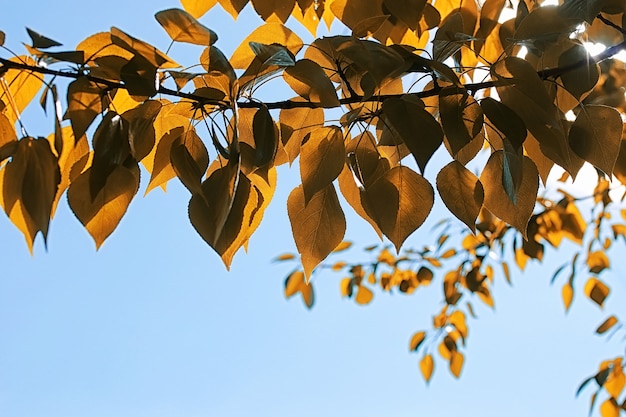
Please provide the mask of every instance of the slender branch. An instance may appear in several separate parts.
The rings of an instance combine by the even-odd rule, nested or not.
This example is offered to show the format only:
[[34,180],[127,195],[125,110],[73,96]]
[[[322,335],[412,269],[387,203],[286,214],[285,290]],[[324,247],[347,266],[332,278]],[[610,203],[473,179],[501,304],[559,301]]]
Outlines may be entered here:
[[[55,70],[43,67],[30,65],[5,59],[0,57],[0,74],[8,69],[17,69],[68,78],[76,79],[84,77],[95,83],[103,85],[111,89],[127,89],[124,83],[93,76],[87,73]],[[235,104],[240,108],[259,108],[263,105],[270,109],[319,108],[324,107],[319,103],[303,101],[284,100],[264,103],[256,101],[240,101]],[[232,108],[232,103],[208,98],[195,94],[174,90],[160,86],[156,94],[189,99],[203,105],[215,106],[223,109]],[[550,68],[538,71],[537,75],[542,79],[557,77],[563,74],[586,65],[590,62],[586,59],[581,60],[561,67]],[[378,95],[368,97],[356,94],[339,100],[340,105],[356,104],[363,102],[382,102],[390,98],[395,98],[408,93],[400,94]],[[460,87],[449,87],[456,88],[460,92],[467,92],[474,93],[481,90],[498,86],[498,81],[491,80],[482,82],[465,84]],[[626,40],[607,49],[592,59],[597,63],[610,58],[626,48]],[[432,97],[440,93],[441,87],[434,88],[418,92],[407,94],[420,98]]]

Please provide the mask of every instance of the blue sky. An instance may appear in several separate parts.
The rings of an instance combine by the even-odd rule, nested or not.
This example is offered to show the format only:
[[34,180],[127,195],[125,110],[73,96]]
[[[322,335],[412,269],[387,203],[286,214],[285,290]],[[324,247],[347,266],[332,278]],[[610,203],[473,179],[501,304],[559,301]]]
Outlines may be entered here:
[[[496,311],[479,307],[480,320],[471,320],[465,366],[460,380],[453,379],[443,361],[438,361],[432,383],[427,387],[417,369],[419,356],[407,353],[408,340],[414,331],[430,328],[431,316],[440,309],[441,287],[436,284],[412,297],[377,294],[371,306],[361,307],[339,297],[340,275],[326,273],[316,276],[316,306],[309,312],[298,299],[284,300],[281,285],[291,266],[270,263],[278,253],[294,251],[285,204],[287,193],[297,184],[297,170],[279,172],[279,191],[251,245],[249,255],[238,254],[230,272],[195,232],[186,217],[188,192],[173,181],[165,194],[157,189],[143,199],[141,190],[119,227],[98,252],[89,236],[62,201],[51,227],[47,253],[39,240],[31,257],[21,235],[4,216],[0,220],[0,385],[0,415],[9,417],[148,416],[465,416],[586,416],[590,390],[577,399],[573,397],[580,382],[595,370],[600,360],[623,354],[619,338],[609,343],[592,332],[607,315],[577,293],[571,312],[565,316],[560,296],[560,285],[549,286],[549,280],[560,259],[553,251],[546,265],[532,265],[523,275],[515,271],[513,289],[497,276],[495,286]],[[90,34],[116,26],[165,50],[169,39],[153,18],[154,12],[179,5],[175,0],[136,2],[116,0],[99,3],[70,0],[51,2],[22,0],[5,4],[0,15],[0,29],[7,33],[7,45],[22,52],[20,42],[27,42],[25,25],[71,47]],[[206,15],[201,21],[221,35],[217,45],[228,55],[259,21],[249,9],[236,23],[218,9]],[[376,242],[376,236],[363,221],[349,215],[347,239],[355,241],[358,248]],[[618,300],[624,299],[625,285],[616,279],[626,268],[614,258],[608,311],[620,313]],[[44,121],[36,104],[25,116],[30,134],[47,135],[52,122]],[[173,47],[176,61],[192,64],[202,50],[184,50]],[[419,246],[431,239],[427,227],[410,238],[407,244]]]

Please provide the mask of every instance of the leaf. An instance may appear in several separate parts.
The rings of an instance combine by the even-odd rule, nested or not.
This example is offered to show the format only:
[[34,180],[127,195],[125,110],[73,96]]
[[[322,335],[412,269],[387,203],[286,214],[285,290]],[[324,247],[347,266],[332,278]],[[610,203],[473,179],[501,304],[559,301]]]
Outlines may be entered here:
[[320,108],[311,109],[309,108],[296,108],[294,109],[281,109],[279,116],[280,128],[280,137],[289,162],[291,163],[296,159],[300,152],[302,142],[306,135],[318,127],[324,125],[324,111]]
[[161,103],[154,100],[147,100],[139,106],[123,113],[121,116],[129,122],[128,138],[131,154],[136,161],[140,161],[150,153],[156,142],[155,133],[154,122],[161,108]]
[[569,135],[569,142],[571,147],[577,155],[594,165],[608,175],[612,174],[619,151],[621,142],[623,122],[618,111],[611,107],[596,105],[586,105],[581,107],[581,110],[570,130]]
[[130,61],[121,67],[120,72],[120,77],[126,87],[126,89],[131,96],[143,98],[137,101],[142,101],[149,97],[156,95],[158,86],[157,67],[142,57],[140,56],[134,56]]
[[[570,71],[567,71],[560,75],[560,77],[566,90],[572,94],[576,99],[580,100],[584,94],[592,90],[599,80],[599,68],[595,61],[584,46],[575,44],[575,45],[561,54],[558,59],[558,67],[568,67],[575,65],[577,66]],[[586,65],[579,65],[580,62],[586,62]]]
[[343,241],[331,252],[335,253],[347,250],[348,249],[352,246],[352,242],[348,241]]
[[138,190],[140,177],[139,165],[135,164],[129,167],[119,165],[114,167],[106,179],[104,185],[93,198],[90,188],[91,178],[93,168],[89,168],[72,181],[67,194],[70,207],[76,216],[93,238],[98,250],[107,238],[116,228],[127,209],[132,199]]
[[341,242],[345,232],[346,224],[344,214],[341,208],[333,185],[329,184],[326,188],[319,191],[306,204],[303,187],[299,186],[292,191],[287,202],[288,213],[295,242],[302,259],[305,274],[308,280],[314,268],[334,250]]
[[173,68],[180,67],[180,65],[173,61],[165,54],[153,46],[145,42],[131,36],[117,28],[113,27],[110,29],[112,43],[133,54],[141,57],[157,68]]
[[[3,112],[10,122],[14,124],[18,119],[20,114],[37,95],[43,84],[43,78],[33,72],[16,69],[8,69],[4,75],[0,79],[0,106],[3,108]],[[19,56],[10,59],[11,62],[16,62],[32,66],[38,66],[31,57],[23,56]]]
[[463,16],[459,8],[459,11],[452,13],[444,18],[439,27],[435,35],[433,42],[433,59],[441,63],[461,49],[463,42],[459,40],[458,34],[464,34],[464,25]]
[[398,252],[407,237],[415,231],[426,219],[434,203],[434,194],[432,186],[419,174],[405,166],[397,166],[388,171],[361,192],[361,197],[366,211],[393,244]]
[[596,251],[588,255],[587,262],[588,267],[590,272],[594,274],[598,274],[605,269],[610,267],[610,262],[606,254],[602,251]]
[[521,118],[510,108],[504,104],[490,97],[486,97],[479,103],[485,115],[489,120],[506,138],[510,140],[514,147],[520,147],[525,140],[527,135],[526,126]]
[[559,7],[551,6],[534,8],[520,23],[517,27],[514,36],[515,39],[524,45],[544,50],[548,43],[556,41],[559,36],[567,35],[573,31],[577,25],[581,23],[579,19],[566,16]]
[[67,115],[71,122],[73,131],[76,138],[83,136],[96,117],[103,111],[103,107],[102,103],[104,94],[104,90],[86,77],[80,77],[69,85],[67,91],[68,108]]
[[266,166],[272,162],[276,154],[278,143],[277,130],[274,122],[266,106],[263,105],[254,115],[252,124],[252,128],[255,146],[255,166],[260,167]]
[[299,95],[305,99],[314,103],[318,103],[322,107],[333,108],[339,106],[339,102],[335,88],[323,69],[315,62],[308,59],[301,59],[296,62],[294,66],[287,67],[283,73],[283,77],[288,85]]
[[451,354],[449,365],[451,373],[457,378],[459,378],[464,362],[464,355],[460,352],[456,351],[452,351]]
[[275,18],[283,23],[285,23],[290,16],[295,5],[295,0],[252,0],[252,5],[261,18],[265,21],[270,21]]
[[43,138],[36,139],[27,137],[18,142],[10,161],[6,165],[4,172],[2,186],[2,198],[4,209],[11,221],[22,231],[32,254],[32,246],[37,233],[41,232],[46,243],[53,203],[57,192],[57,187],[61,180],[57,157],[53,153],[47,140]]
[[384,118],[397,134],[399,136],[398,144],[404,143],[408,148],[416,160],[421,172],[423,173],[426,165],[434,153],[440,146],[443,140],[443,132],[440,125],[433,117],[433,116],[417,104],[412,101],[405,100],[400,98],[391,98],[384,101],[382,107]]
[[372,301],[374,293],[368,288],[362,285],[359,285],[355,299],[356,302],[361,305],[365,305],[369,304]]
[[218,0],[223,9],[228,12],[235,19],[237,18],[240,11],[245,7],[249,0]]
[[602,334],[606,332],[611,329],[614,325],[618,323],[618,319],[613,315],[612,315],[606,319],[596,330],[597,335],[598,334]]
[[328,127],[321,127],[314,130],[307,136],[301,148],[300,165],[300,172],[302,180],[302,184],[306,204],[319,191],[325,188],[335,180],[341,172],[345,163],[345,149],[342,131],[337,127],[332,126]]
[[433,358],[431,354],[427,354],[421,359],[420,364],[419,364],[422,375],[427,383],[430,381],[434,368],[434,363]]
[[173,41],[190,43],[192,44],[209,46],[214,44],[218,38],[217,34],[197,21],[193,15],[183,10],[174,8],[161,11],[155,14],[155,18],[164,29]]
[[293,32],[282,24],[276,23],[267,23],[260,26],[251,33],[244,40],[233,53],[230,61],[232,66],[237,69],[244,69],[248,67],[257,56],[251,48],[250,42],[266,46],[274,44],[283,46],[281,48],[277,47],[273,49],[264,48],[264,50],[271,54],[265,59],[270,59],[272,55],[270,51],[281,54],[276,58],[287,59],[282,48],[286,48],[292,56],[290,58],[293,62],[293,58],[303,46],[302,40]]
[[572,285],[568,281],[562,288],[562,297],[565,308],[566,313],[567,312],[571,306],[572,300],[573,300],[574,292]]
[[455,157],[459,151],[470,143],[475,137],[481,133],[483,126],[483,112],[481,108],[473,97],[466,93],[462,94],[457,94],[455,89],[443,89],[439,95],[439,110],[443,129],[450,147],[452,156]]
[[177,176],[189,191],[193,193],[202,193],[201,180],[208,166],[209,160],[208,152],[204,144],[195,131],[195,129],[186,130],[183,135],[174,139],[171,146],[170,155],[170,162]]
[[0,46],[3,46],[5,42],[5,33],[2,31],[0,31]]
[[217,4],[217,0],[180,0],[181,4],[186,11],[195,18],[198,19],[203,16],[206,12],[212,8]]
[[619,417],[620,413],[620,409],[615,399],[613,398],[609,398],[603,402],[600,407],[600,413],[602,417]]
[[0,113],[0,148],[10,143],[17,142],[17,134],[15,129],[13,125],[7,117],[2,113]]
[[497,151],[491,155],[479,179],[483,185],[485,194],[484,206],[496,216],[514,227],[521,232],[525,239],[529,220],[534,208],[539,184],[537,169],[534,164],[528,157],[524,157],[523,161],[521,182],[517,196],[517,204],[513,203],[504,188],[502,178],[504,167],[504,161],[503,151]]
[[42,35],[28,28],[26,28],[28,34],[31,39],[33,48],[42,49],[46,49],[52,47],[58,46],[62,46],[62,44],[56,41]]
[[290,253],[286,253],[276,257],[274,260],[275,262],[282,261],[286,261],[295,259],[295,255],[294,255]]
[[602,308],[604,302],[610,291],[609,287],[601,281],[596,278],[592,277],[587,281],[585,285],[584,290],[585,295],[593,301]]
[[437,188],[442,199],[447,208],[460,220],[464,223],[475,233],[475,223],[482,206],[484,199],[484,193],[483,186],[479,179],[470,171],[457,161],[453,161],[448,164],[438,173],[436,183]]
[[420,331],[415,333],[412,335],[409,345],[409,351],[413,351],[414,352],[418,350],[420,346],[423,342],[425,340],[426,334],[424,331]]

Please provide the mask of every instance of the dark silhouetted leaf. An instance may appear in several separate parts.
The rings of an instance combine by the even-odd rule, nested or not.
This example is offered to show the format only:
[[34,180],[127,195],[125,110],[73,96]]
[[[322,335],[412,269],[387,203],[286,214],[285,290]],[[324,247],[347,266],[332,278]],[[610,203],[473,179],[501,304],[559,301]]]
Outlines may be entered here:
[[300,165],[300,172],[302,180],[302,184],[306,204],[319,191],[325,188],[337,178],[343,169],[345,162],[345,150],[342,131],[337,127],[332,126],[328,127],[323,127],[313,130],[307,137],[301,148]]
[[452,161],[441,170],[437,176],[436,186],[445,205],[455,216],[469,227],[475,233],[475,223],[483,203],[484,197],[484,193],[483,186],[478,178],[470,171],[457,161]]
[[42,35],[28,28],[26,28],[28,34],[31,39],[33,48],[42,49],[46,49],[52,47],[58,46],[62,46],[62,44],[56,41]]

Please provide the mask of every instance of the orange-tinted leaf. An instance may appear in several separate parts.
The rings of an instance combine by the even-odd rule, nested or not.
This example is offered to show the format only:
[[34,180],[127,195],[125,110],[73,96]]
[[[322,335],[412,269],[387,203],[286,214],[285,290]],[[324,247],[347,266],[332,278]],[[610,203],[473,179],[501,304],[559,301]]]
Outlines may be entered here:
[[420,175],[406,166],[396,166],[387,172],[363,191],[361,193],[365,208],[370,216],[374,220],[381,230],[392,242],[398,251],[407,237],[417,229],[426,219],[434,203],[434,194],[431,184]]
[[609,398],[602,403],[600,407],[600,413],[602,417],[619,417],[620,413],[620,409],[615,399],[613,398]]
[[289,18],[295,5],[295,0],[252,0],[252,4],[254,8],[264,21],[276,19],[283,23]]
[[190,14],[197,19],[201,17],[216,4],[217,4],[217,0],[180,0],[181,4],[186,11]]
[[439,109],[443,130],[446,136],[453,158],[463,148],[469,144],[481,131],[483,127],[483,111],[474,98],[468,94],[457,94],[455,89],[443,89],[439,95]]
[[155,67],[160,68],[170,68],[181,67],[166,55],[155,47],[145,42],[131,36],[119,29],[112,26],[111,31],[111,41],[116,45],[134,54],[143,58]]
[[319,64],[308,59],[297,60],[294,66],[287,67],[283,73],[283,77],[288,85],[299,95],[305,99],[314,103],[319,103],[320,106],[331,108],[339,106],[339,102],[334,86],[324,71]]
[[388,123],[398,135],[397,144],[404,143],[414,156],[421,171],[423,172],[426,165],[434,153],[440,146],[443,140],[443,132],[438,122],[434,119],[432,115],[419,105],[414,102],[400,98],[391,98],[383,101],[383,114]]
[[295,255],[294,255],[290,253],[287,253],[280,255],[273,260],[276,261],[284,261],[291,260],[295,259]]
[[[13,124],[17,121],[20,114],[36,96],[43,85],[43,78],[32,72],[15,69],[8,69],[0,80],[0,104],[4,104],[4,108],[3,112],[6,116]],[[17,62],[33,66],[38,66],[32,58],[25,56],[10,58],[10,61]]]
[[218,0],[219,3],[232,17],[236,19],[240,11],[245,7],[249,0]]
[[451,354],[449,365],[451,373],[457,378],[459,377],[464,363],[464,356],[461,352],[457,351],[453,351]]
[[333,254],[334,253],[342,251],[349,249],[352,245],[352,242],[348,241],[343,241],[333,250]]
[[596,105],[581,106],[581,110],[570,130],[569,135],[569,142],[572,148],[577,155],[594,165],[608,175],[612,173],[620,148],[622,133],[622,127],[623,123],[619,112],[612,107]]
[[460,163],[455,160],[444,167],[437,175],[436,185],[440,195],[447,208],[460,220],[464,223],[475,233],[475,223],[483,203],[484,197],[483,185],[477,177]]
[[567,312],[571,306],[572,300],[573,300],[574,292],[572,285],[570,283],[566,283],[562,288],[562,297],[565,308],[566,313]]
[[296,245],[301,256],[306,277],[309,278],[313,269],[335,249],[342,241],[346,226],[345,217],[340,205],[333,185],[329,184],[326,188],[319,191],[306,203],[303,189],[300,185],[292,191],[288,199],[287,206],[293,234]]
[[342,131],[337,127],[332,126],[328,127],[321,127],[314,130],[307,136],[301,148],[300,165],[300,171],[305,198],[306,203],[320,190],[324,189],[336,179],[343,169],[345,162],[345,150]]
[[197,21],[193,15],[183,10],[177,9],[167,9],[159,12],[155,14],[155,18],[168,34],[173,41],[209,46],[213,44],[217,41],[217,34]]
[[368,304],[372,301],[374,293],[368,288],[362,285],[359,285],[355,299],[356,302],[361,305],[366,305]]
[[16,142],[17,140],[17,134],[15,129],[13,125],[7,117],[2,113],[0,113],[0,147],[1,147],[9,143]]
[[289,275],[285,281],[285,295],[287,299],[299,292],[301,295],[305,304],[309,309],[313,306],[314,300],[314,295],[313,288],[312,284],[305,281],[305,277],[303,271],[295,271]]
[[433,358],[431,354],[426,354],[421,360],[419,366],[420,364],[420,369],[423,376],[426,382],[428,383],[431,379],[434,368],[434,362]]
[[409,345],[409,351],[417,351],[425,339],[426,335],[427,334],[423,331],[419,331],[414,334],[411,339]]
[[284,46],[291,54],[296,55],[303,45],[302,40],[292,31],[280,23],[267,23],[260,26],[251,33],[239,46],[234,52],[230,60],[233,67],[239,69],[244,69],[248,67],[256,57],[256,55],[249,45],[252,42],[265,45],[275,44]]
[[595,251],[597,252],[590,253],[587,259],[587,263],[590,273],[597,274],[601,272],[605,269],[610,267],[610,262],[606,254],[602,251]]
[[296,108],[292,109],[281,109],[279,116],[281,139],[283,147],[287,154],[290,163],[296,159],[300,152],[302,142],[306,135],[315,129],[324,124],[324,113],[323,109],[319,108],[312,109],[308,108]]
[[610,290],[608,286],[601,281],[596,278],[592,277],[586,282],[584,289],[585,295],[601,307],[603,307],[604,301],[609,294]]
[[103,89],[96,84],[85,77],[81,77],[74,81],[68,86],[67,93],[68,107],[67,114],[71,122],[75,137],[80,137],[84,135],[86,131],[93,121],[103,110],[102,103]]
[[613,315],[612,315],[606,319],[596,330],[596,333],[601,334],[605,333],[606,332],[611,329],[614,325],[618,323],[618,319]]
[[518,230],[526,237],[527,226],[535,205],[539,183],[537,168],[532,161],[528,157],[524,157],[523,162],[521,184],[517,193],[517,204],[512,202],[504,188],[502,179],[503,171],[503,151],[497,151],[491,155],[481,175],[480,180],[484,187],[485,197],[484,206],[496,216],[510,224]]
[[93,199],[91,195],[90,186],[90,179],[92,168],[88,169],[71,182],[68,192],[68,202],[73,212],[90,234],[99,248],[107,237],[114,231],[127,209],[132,199],[138,190],[140,173],[137,165],[129,167],[118,165],[109,174],[104,185]]
[[262,106],[254,115],[252,125],[255,148],[255,165],[258,167],[262,167],[271,163],[275,157],[278,145],[278,139],[276,126],[266,106]]

